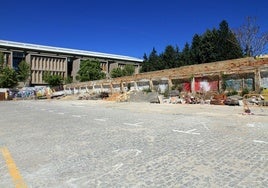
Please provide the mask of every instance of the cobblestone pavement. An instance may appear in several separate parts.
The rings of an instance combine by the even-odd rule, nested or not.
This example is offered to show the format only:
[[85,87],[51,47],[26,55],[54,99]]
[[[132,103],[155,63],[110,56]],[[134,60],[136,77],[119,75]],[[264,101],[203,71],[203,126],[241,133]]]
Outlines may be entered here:
[[[136,103],[117,103],[90,101],[11,101],[0,103],[0,148],[8,148],[20,173],[28,187],[127,187],[242,187],[268,187],[268,108],[252,108],[254,115],[242,115],[242,107],[199,105],[167,105]],[[4,157],[0,154],[0,187],[15,187],[12,178],[8,171]]]

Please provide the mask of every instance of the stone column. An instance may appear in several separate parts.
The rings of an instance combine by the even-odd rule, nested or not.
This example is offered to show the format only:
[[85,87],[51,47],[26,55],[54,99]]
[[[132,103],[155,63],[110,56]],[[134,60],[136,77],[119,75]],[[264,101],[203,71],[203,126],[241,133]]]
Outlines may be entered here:
[[35,83],[35,71],[32,71],[31,78],[31,83]]
[[152,92],[154,88],[153,86],[153,82],[151,78],[149,81],[149,87]]
[[110,83],[110,87],[111,95],[113,92],[113,85],[114,84]]
[[221,92],[222,92],[222,84],[223,82],[221,74],[219,74],[218,77],[218,91]]
[[[31,54],[27,54],[25,58],[26,64],[27,62],[30,68],[30,73],[32,69],[31,67],[33,66],[31,66],[32,62],[31,58]],[[29,87],[31,80],[31,75],[29,75],[25,83],[27,87],[28,85]]]
[[125,89],[124,84],[122,81],[120,84],[120,88],[121,92],[125,93]]
[[68,62],[68,58],[65,58],[65,59],[62,63],[63,68],[62,67],[61,72],[63,69],[64,72],[64,78],[67,78],[68,76],[68,65],[67,67]]
[[195,93],[195,77],[193,77],[191,81],[191,93]]
[[109,73],[109,61],[107,61],[106,64],[106,75],[110,74]]
[[8,66],[13,68],[13,52],[10,52],[10,53],[7,64]]
[[[76,82],[77,82],[76,77],[78,72],[80,68],[80,59],[77,59],[73,61],[73,66],[72,64],[73,68],[72,73],[71,74],[73,78],[73,81]],[[65,69],[66,71],[67,73],[67,65]]]
[[170,92],[172,90],[173,82],[172,84],[172,79],[170,77],[168,80],[168,87]]
[[258,67],[256,70],[255,68],[254,75],[254,86],[255,92],[259,93],[261,88],[261,77],[260,70]]
[[138,86],[136,81],[134,81],[134,88],[137,92],[138,90]]
[[4,66],[8,65],[7,64],[9,55],[5,53],[4,54]]

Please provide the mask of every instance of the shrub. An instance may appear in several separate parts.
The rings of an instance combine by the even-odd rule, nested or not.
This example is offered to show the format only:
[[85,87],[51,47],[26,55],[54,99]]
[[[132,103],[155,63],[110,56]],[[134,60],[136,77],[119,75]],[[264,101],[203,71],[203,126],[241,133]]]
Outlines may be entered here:
[[146,93],[152,92],[153,91],[149,88],[144,88],[142,91]]
[[244,88],[241,93],[241,95],[242,97],[247,94],[249,94],[249,89],[248,88]]
[[228,91],[226,95],[229,96],[237,95],[239,93],[235,90],[231,90],[229,91]]

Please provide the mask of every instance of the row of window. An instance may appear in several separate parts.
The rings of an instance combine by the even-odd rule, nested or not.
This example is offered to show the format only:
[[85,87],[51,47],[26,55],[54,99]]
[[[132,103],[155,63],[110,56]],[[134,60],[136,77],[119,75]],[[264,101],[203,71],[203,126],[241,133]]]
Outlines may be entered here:
[[34,70],[52,70],[61,71],[65,71],[67,67],[65,59],[59,59],[49,58],[45,58],[33,57],[31,63],[31,69]]

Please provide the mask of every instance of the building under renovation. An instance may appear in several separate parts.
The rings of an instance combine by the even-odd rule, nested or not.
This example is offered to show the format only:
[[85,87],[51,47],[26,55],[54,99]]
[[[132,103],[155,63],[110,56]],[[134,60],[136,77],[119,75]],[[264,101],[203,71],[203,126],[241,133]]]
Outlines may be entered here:
[[142,59],[126,56],[111,54],[88,51],[56,47],[24,43],[0,40],[0,50],[4,55],[4,61],[6,65],[11,67],[17,70],[19,63],[23,60],[30,64],[31,70],[31,74],[30,85],[41,85],[45,84],[43,80],[43,75],[45,71],[49,71],[55,75],[60,75],[65,78],[70,75],[73,79],[75,81],[76,76],[79,69],[81,60],[89,59],[92,60],[97,60],[101,63],[101,67],[108,77],[110,72],[113,68],[122,67],[127,64],[131,64],[135,66],[135,72],[138,73]]

